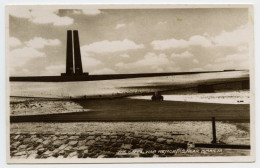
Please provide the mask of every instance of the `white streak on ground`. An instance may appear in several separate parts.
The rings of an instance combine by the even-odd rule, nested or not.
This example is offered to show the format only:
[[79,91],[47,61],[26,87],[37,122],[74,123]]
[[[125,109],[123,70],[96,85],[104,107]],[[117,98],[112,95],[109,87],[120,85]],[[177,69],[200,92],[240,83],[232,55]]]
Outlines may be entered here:
[[[212,93],[195,93],[179,95],[163,95],[165,101],[179,101],[192,102],[211,103],[230,104],[250,104],[250,92],[248,91],[229,91],[231,92]],[[140,99],[151,100],[151,96],[132,96],[127,98],[136,99]]]

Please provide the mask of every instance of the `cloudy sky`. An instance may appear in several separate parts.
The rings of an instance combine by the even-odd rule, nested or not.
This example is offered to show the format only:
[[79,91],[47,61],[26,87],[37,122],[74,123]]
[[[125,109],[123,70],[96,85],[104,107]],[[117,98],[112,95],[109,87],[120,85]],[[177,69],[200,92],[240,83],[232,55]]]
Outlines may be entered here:
[[249,22],[248,17],[248,10],[243,8],[194,9],[85,9],[52,9],[40,8],[42,10],[20,6],[15,8],[9,8],[9,56],[10,74],[18,76],[23,75],[58,75],[65,71],[66,51],[66,30],[79,30],[79,34],[83,66],[83,70],[92,74],[131,73],[164,72],[191,71],[234,69],[248,69],[249,45],[249,34],[252,30],[252,26]]

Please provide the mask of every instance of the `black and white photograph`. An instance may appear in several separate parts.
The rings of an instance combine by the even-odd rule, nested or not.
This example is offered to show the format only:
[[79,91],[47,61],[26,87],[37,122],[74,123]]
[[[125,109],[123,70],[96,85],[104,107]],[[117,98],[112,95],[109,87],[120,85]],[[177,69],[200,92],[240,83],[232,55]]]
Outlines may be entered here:
[[6,37],[7,109],[7,163],[94,163],[159,162],[251,162],[255,160],[254,111],[254,19],[252,5],[155,5],[6,5]]

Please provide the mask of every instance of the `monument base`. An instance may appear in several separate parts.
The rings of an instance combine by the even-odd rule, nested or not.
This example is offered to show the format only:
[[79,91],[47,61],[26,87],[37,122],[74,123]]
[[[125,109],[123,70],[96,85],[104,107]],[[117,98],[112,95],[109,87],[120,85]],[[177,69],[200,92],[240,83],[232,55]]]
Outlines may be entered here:
[[61,76],[89,76],[89,73],[87,72],[84,73],[78,74],[73,73],[75,74],[73,74],[61,73]]

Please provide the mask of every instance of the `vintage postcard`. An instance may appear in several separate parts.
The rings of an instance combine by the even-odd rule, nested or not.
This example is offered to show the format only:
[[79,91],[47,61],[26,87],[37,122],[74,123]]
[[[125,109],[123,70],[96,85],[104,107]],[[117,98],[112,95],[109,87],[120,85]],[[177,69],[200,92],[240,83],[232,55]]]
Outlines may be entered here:
[[255,158],[254,99],[254,37],[253,28],[254,22],[252,5],[144,5],[6,5],[6,40],[7,134],[7,163],[125,163],[148,162],[253,162]]

